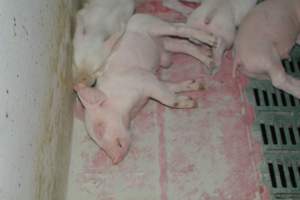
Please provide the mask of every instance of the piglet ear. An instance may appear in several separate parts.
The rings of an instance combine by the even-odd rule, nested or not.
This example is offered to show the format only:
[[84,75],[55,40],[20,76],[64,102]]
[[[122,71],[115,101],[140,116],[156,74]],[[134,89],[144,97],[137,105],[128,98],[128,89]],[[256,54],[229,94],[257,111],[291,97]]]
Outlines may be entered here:
[[78,90],[77,89],[77,94],[85,108],[97,106],[102,105],[105,100],[106,100],[106,96],[101,90],[94,88],[88,87],[84,87],[86,88],[82,88]]

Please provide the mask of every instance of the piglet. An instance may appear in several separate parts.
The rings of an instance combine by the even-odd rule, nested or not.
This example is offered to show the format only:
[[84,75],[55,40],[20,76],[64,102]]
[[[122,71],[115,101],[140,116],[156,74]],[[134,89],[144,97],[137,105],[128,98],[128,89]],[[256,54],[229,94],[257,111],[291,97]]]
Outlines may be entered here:
[[89,84],[94,81],[94,76],[97,71],[102,71],[105,61],[110,54],[113,48],[124,32],[129,19],[133,14],[135,6],[135,0],[90,0],[85,3],[83,8],[76,14],[76,27],[73,41],[74,53],[73,73],[74,83],[85,82]]
[[79,98],[85,108],[83,117],[87,131],[91,137],[107,154],[111,158],[113,163],[116,164],[122,160],[127,153],[130,143],[130,121],[143,106],[150,97],[167,106],[175,108],[194,108],[196,104],[195,100],[187,96],[177,94],[178,92],[198,90],[203,88],[202,83],[198,80],[189,80],[178,83],[164,82],[159,80],[154,74],[159,66],[168,67],[171,63],[170,57],[172,52],[181,52],[192,56],[204,62],[209,62],[209,57],[199,48],[186,40],[175,38],[165,36],[174,36],[197,39],[210,45],[215,44],[215,38],[209,34],[183,26],[168,23],[156,17],[143,14],[136,14],[130,20],[128,24],[127,29],[116,48],[106,62],[104,73],[98,77],[96,86],[93,88],[78,85],[75,89]]
[[235,37],[237,28],[240,24],[242,20],[247,14],[256,4],[257,0],[202,0],[201,6],[194,10],[187,20],[187,25],[193,28],[197,28],[201,30],[206,30],[214,34],[218,39],[217,46],[213,50],[214,66],[207,66],[207,70],[212,74],[215,74],[218,70],[221,64],[224,52],[232,47]]
[[300,81],[285,73],[284,69],[281,62],[281,59],[289,58],[289,53],[296,42],[300,32],[300,0],[270,0],[268,1],[264,1],[256,6],[243,21],[238,32],[234,47],[235,59],[233,73],[234,77],[238,67],[244,74],[254,78],[265,79],[271,79],[272,83],[275,87],[285,91],[293,95],[298,98],[300,98]]

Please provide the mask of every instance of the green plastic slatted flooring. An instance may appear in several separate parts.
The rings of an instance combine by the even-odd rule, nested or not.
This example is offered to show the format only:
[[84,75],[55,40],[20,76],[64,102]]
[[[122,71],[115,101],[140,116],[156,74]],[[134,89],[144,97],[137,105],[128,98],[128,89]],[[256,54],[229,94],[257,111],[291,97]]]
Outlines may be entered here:
[[[270,81],[252,80],[246,91],[250,103],[254,106],[256,114],[255,121],[253,128],[253,133],[263,146],[264,154],[264,160],[261,167],[263,181],[269,188],[272,200],[276,200],[280,199],[285,200],[300,200],[300,100],[284,92],[273,87]],[[292,52],[292,61],[284,60],[283,62],[286,72],[291,75],[300,78],[300,47],[296,46]]]

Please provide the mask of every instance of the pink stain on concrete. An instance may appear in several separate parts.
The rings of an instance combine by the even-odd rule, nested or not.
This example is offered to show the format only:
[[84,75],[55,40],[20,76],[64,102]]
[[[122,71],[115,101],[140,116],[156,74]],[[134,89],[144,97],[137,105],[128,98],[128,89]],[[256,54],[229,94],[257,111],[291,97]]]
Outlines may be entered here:
[[[192,59],[188,62],[184,59],[180,61],[181,56],[177,56],[176,65],[167,72],[166,79],[171,79],[175,81],[193,78],[201,78],[207,85],[207,90],[202,92],[194,93],[193,96],[198,97],[200,105],[205,108],[203,112],[207,112],[208,115],[212,115],[215,122],[210,122],[211,118],[201,118],[202,115],[192,114],[196,111],[189,111],[193,118],[201,117],[193,123],[197,123],[199,128],[200,134],[194,134],[187,135],[176,127],[166,132],[165,135],[172,134],[176,136],[166,136],[167,140],[171,139],[172,150],[168,157],[168,172],[169,183],[168,187],[174,187],[174,192],[181,189],[181,193],[186,193],[180,198],[189,199],[196,199],[201,197],[207,200],[253,200],[259,198],[268,199],[266,195],[262,195],[261,188],[263,187],[260,182],[259,166],[261,159],[261,147],[250,133],[254,118],[254,111],[247,101],[243,92],[248,82],[246,78],[242,76],[237,79],[232,79],[231,73],[232,65],[231,59],[225,58],[224,63],[219,73],[214,77],[207,77],[199,74],[195,76],[195,71],[201,71],[196,61]],[[220,152],[225,159],[228,166],[227,173],[222,184],[217,187],[213,192],[194,192],[191,198],[189,190],[194,190],[202,185],[187,189],[183,189],[185,184],[181,178],[185,176],[194,175],[194,171],[201,171],[201,164],[197,166],[193,164],[195,161],[190,153],[182,152],[182,150],[186,149],[185,145],[192,146],[193,151],[200,154],[204,151],[210,152],[208,156],[213,156]],[[215,133],[213,127],[216,122],[221,128],[220,143],[214,143],[212,138]],[[218,157],[210,157],[212,163],[217,163]],[[171,111],[169,115],[165,116],[168,120],[170,114],[183,111]],[[193,125],[192,131],[198,132]],[[173,120],[180,119],[180,117],[174,117]],[[188,124],[184,129],[189,130]],[[180,66],[183,62],[186,66]],[[185,70],[187,66],[191,70]],[[190,166],[196,166],[188,170]],[[203,158],[204,162],[209,159]],[[167,147],[167,152],[171,151]],[[197,181],[191,180],[195,182],[197,185]]]
[[160,182],[161,196],[161,200],[168,200],[167,189],[167,185],[168,181],[167,176],[167,167],[165,141],[164,129],[165,130],[164,124],[164,120],[163,113],[165,110],[160,104],[157,109],[157,119],[159,130],[159,154],[160,172]]

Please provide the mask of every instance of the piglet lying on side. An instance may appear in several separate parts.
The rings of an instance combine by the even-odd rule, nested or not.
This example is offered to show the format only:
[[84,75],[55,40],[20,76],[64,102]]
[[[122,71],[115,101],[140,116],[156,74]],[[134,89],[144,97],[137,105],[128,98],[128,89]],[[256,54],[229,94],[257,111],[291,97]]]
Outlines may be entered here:
[[197,28],[201,30],[206,30],[214,34],[218,39],[217,47],[213,49],[213,57],[215,62],[213,66],[207,66],[209,72],[213,74],[217,72],[221,64],[224,52],[232,47],[235,37],[237,28],[240,24],[242,20],[247,14],[256,4],[257,0],[202,0],[202,5],[192,12],[192,13],[188,18],[187,23],[188,27]]
[[262,79],[271,79],[273,85],[278,88],[283,90],[299,98],[300,98],[300,81],[286,74],[280,60],[289,57],[289,53],[296,42],[300,32],[300,0],[271,0],[269,1],[265,1],[257,5],[244,20],[238,32],[234,47],[235,60],[234,73],[235,75],[236,68],[240,68],[241,71],[250,77]]
[[84,107],[84,119],[87,130],[92,139],[105,151],[115,165],[121,161],[127,153],[130,143],[130,136],[129,129],[131,120],[149,98],[155,99],[167,106],[177,108],[192,108],[196,106],[196,102],[192,98],[182,95],[176,93],[184,91],[200,90],[203,86],[199,81],[193,80],[189,80],[179,83],[164,82],[159,80],[154,74],[160,65],[166,67],[171,64],[170,57],[170,52],[181,52],[195,57],[204,62],[207,62],[208,57],[196,46],[186,40],[171,38],[165,36],[177,36],[191,38],[195,40],[200,40],[212,46],[215,41],[214,37],[208,34],[182,26],[178,26],[163,21],[156,17],[140,14],[136,14],[130,20],[126,31],[119,43],[117,47],[108,59],[106,64],[104,73],[99,77],[95,88],[79,86],[75,89]]
[[129,18],[133,15],[135,4],[135,0],[89,0],[80,11],[76,14],[76,27],[73,41],[74,51],[74,58],[73,75],[75,83],[84,82],[88,83],[94,81],[94,76],[97,71],[102,71],[104,62],[110,54],[113,48],[124,32]]

